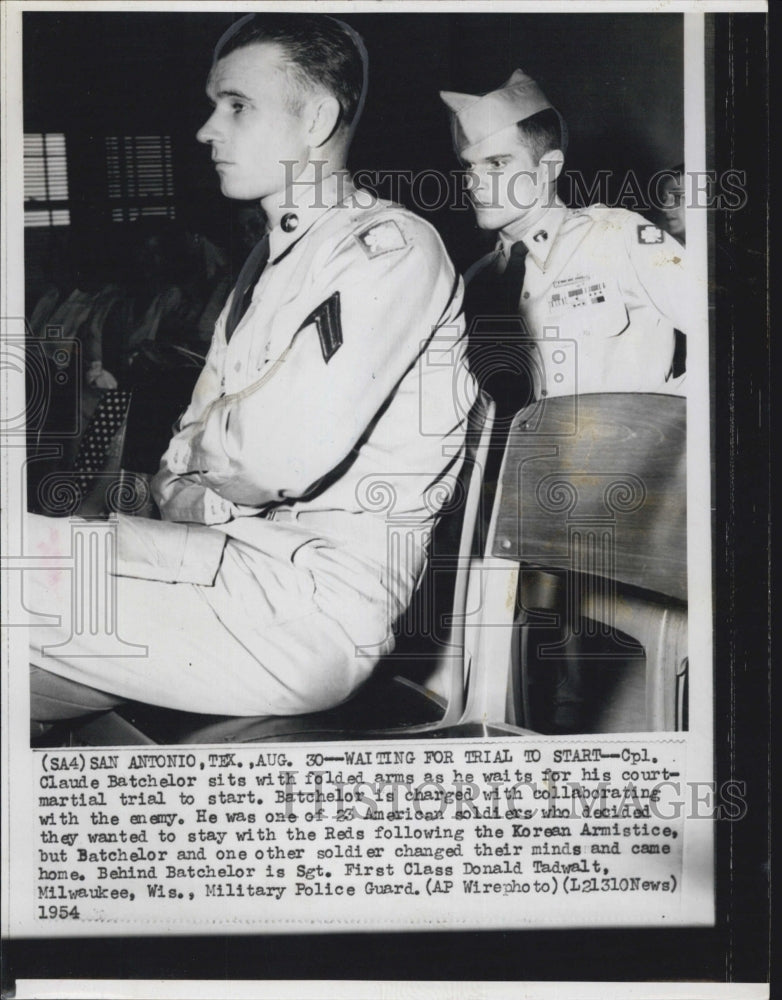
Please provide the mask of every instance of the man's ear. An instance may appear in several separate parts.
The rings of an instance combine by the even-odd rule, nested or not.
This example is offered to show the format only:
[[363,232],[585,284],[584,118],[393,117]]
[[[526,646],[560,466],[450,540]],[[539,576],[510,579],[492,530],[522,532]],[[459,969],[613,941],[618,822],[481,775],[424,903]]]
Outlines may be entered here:
[[340,104],[333,95],[322,95],[312,102],[310,109],[310,124],[309,131],[310,147],[315,148],[321,147],[331,138],[339,123],[341,111]]
[[554,184],[558,178],[564,166],[564,153],[559,149],[555,149],[544,153],[541,157],[539,165],[542,170],[542,177],[546,178],[550,184]]

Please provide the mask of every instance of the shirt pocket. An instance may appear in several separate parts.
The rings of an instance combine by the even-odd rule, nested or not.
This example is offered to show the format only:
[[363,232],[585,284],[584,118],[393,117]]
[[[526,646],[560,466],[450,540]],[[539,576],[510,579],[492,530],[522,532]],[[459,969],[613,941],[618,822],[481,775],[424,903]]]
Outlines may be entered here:
[[548,304],[551,325],[559,327],[559,337],[578,340],[588,337],[592,341],[609,339],[620,336],[630,325],[629,314],[625,303],[614,283],[600,279],[584,279],[555,290],[549,295]]

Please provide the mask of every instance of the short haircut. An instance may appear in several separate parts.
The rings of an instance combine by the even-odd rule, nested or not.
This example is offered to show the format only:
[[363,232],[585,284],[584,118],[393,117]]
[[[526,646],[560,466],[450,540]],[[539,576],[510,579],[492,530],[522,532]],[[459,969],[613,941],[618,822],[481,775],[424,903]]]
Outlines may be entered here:
[[222,37],[215,48],[213,64],[235,50],[256,44],[273,43],[280,47],[289,61],[289,73],[296,99],[316,87],[323,87],[337,99],[341,110],[339,125],[345,127],[356,124],[362,110],[367,78],[367,53],[360,36],[346,24],[327,15],[270,13],[249,15],[234,24]]
[[536,166],[540,161],[541,157],[546,153],[557,149],[563,149],[563,131],[560,116],[553,108],[547,108],[517,123],[520,140],[529,148]]

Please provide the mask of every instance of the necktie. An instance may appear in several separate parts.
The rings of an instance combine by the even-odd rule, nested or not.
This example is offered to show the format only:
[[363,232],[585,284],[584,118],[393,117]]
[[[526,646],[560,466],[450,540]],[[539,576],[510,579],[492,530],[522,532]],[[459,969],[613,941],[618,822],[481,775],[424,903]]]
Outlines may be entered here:
[[231,307],[227,318],[225,331],[226,341],[229,341],[239,323],[249,307],[254,289],[269,259],[270,250],[268,235],[257,243],[249,255],[242,268],[236,283]]
[[524,320],[520,314],[520,301],[525,275],[525,261],[528,250],[525,244],[520,241],[512,245],[504,272],[500,272],[496,264],[473,275],[467,285],[465,297],[465,313],[469,330],[468,355],[470,366],[480,385],[495,401],[497,408],[495,427],[499,433],[507,432],[509,418],[535,398],[535,386],[539,380],[536,374],[536,357]]
[[518,241],[512,245],[507,266],[503,276],[503,285],[505,294],[504,306],[506,315],[514,315],[518,314],[520,299],[524,282],[526,265],[525,260],[528,252],[528,248],[523,241]]

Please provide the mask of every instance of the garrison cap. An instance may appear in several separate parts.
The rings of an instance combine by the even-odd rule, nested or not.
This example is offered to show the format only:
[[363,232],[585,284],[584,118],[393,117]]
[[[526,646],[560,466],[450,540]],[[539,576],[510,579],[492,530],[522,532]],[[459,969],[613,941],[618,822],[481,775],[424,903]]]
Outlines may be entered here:
[[[440,91],[440,96],[450,110],[454,143],[457,153],[462,154],[470,147],[507,127],[549,108],[555,110],[537,83],[520,69],[516,69],[508,80],[498,89],[484,95],[471,95],[445,91]],[[559,115],[562,128],[562,146],[567,142],[564,122]]]

